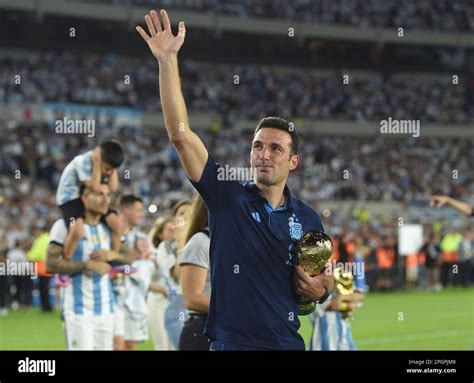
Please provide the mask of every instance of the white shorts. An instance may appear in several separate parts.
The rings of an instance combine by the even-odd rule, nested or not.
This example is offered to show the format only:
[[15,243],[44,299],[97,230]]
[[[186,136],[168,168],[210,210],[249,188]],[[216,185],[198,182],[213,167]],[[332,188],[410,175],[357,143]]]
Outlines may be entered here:
[[117,304],[115,308],[114,319],[114,336],[124,336],[125,332],[125,307],[121,304]]
[[340,313],[335,311],[326,311],[324,315],[319,317],[315,317],[313,324],[314,325],[310,348],[312,350],[322,350],[326,351],[335,350],[352,350],[356,348],[352,338],[352,332],[351,332],[349,320],[342,318]]
[[112,350],[113,346],[113,330],[114,326],[113,321],[113,314],[108,313],[97,316],[91,315],[65,315],[64,320],[64,324],[67,346],[68,350]]
[[129,310],[125,308],[124,311],[125,322],[124,331],[124,340],[129,341],[142,342],[148,340],[148,315],[133,315]]

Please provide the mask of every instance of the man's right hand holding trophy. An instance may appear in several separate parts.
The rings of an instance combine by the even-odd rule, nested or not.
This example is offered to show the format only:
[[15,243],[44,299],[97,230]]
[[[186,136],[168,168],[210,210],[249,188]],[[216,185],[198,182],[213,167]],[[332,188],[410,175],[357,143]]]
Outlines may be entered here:
[[[328,266],[333,250],[332,240],[327,234],[317,231],[310,231],[305,233],[297,243],[295,247],[296,265],[301,267],[309,276],[321,273],[331,273],[331,270]],[[357,302],[361,300],[358,293],[354,290],[354,277],[350,271],[344,271],[342,267],[337,267],[332,271],[335,287],[335,294],[332,294],[332,299],[326,310],[341,312],[343,318],[353,319]],[[316,302],[304,297],[298,296],[298,311],[299,315],[306,315],[310,314],[315,310]]]

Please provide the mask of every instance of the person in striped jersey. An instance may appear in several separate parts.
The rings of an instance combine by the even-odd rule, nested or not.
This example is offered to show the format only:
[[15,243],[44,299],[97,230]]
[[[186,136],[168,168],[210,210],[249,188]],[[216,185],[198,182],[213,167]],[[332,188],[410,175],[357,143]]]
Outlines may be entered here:
[[132,266],[129,273],[122,273],[123,277],[114,286],[114,290],[117,301],[117,305],[114,320],[114,350],[135,350],[137,342],[142,342],[148,339],[148,318],[147,295],[148,291],[166,293],[165,287],[151,282],[152,276],[155,270],[155,262],[150,259],[151,253],[151,242],[146,234],[139,230],[138,226],[142,220],[144,211],[144,204],[142,199],[133,195],[123,195],[120,200],[120,217],[123,229],[122,244],[130,250],[133,256]]
[[138,343],[148,340],[148,313],[147,296],[149,291],[155,291],[165,288],[152,282],[152,276],[155,270],[155,262],[150,258],[152,254],[150,241],[145,233],[140,233],[138,237],[135,241],[132,253],[134,260],[132,264],[133,271],[125,277],[125,287],[123,297],[124,325],[125,350],[135,350]]
[[113,315],[115,308],[115,299],[110,278],[108,273],[111,269],[110,262],[131,263],[130,254],[123,245],[119,253],[111,250],[112,246],[112,238],[110,230],[105,223],[101,220],[101,216],[108,211],[110,200],[110,193],[108,185],[102,184],[95,190],[86,187],[80,196],[85,208],[85,215],[83,235],[78,240],[72,259],[65,259],[63,255],[63,246],[68,231],[63,219],[57,220],[51,228],[47,254],[47,271],[53,273],[67,274],[71,276],[71,283],[64,287],[62,309],[67,346],[68,350],[111,350],[113,343]]
[[366,292],[366,284],[364,268],[364,261],[362,253],[356,251],[355,258],[354,289],[353,295],[339,295],[334,291],[329,299],[323,305],[317,305],[315,312],[313,314],[313,331],[310,346],[310,350],[357,350],[356,345],[353,339],[351,327],[351,319],[345,316],[340,312],[341,304],[346,306],[352,313],[356,308],[361,306]]
[[[120,198],[119,206],[120,210],[119,218],[122,228],[122,234],[121,241],[122,245],[127,247],[131,252],[134,247],[136,242],[140,234],[138,227],[143,217],[144,211],[144,204],[142,199],[133,195],[125,195]],[[125,273],[118,272],[112,282],[114,292],[117,304],[114,316],[114,350],[123,350],[125,347],[124,339],[125,329],[125,311],[123,297],[125,290],[125,283],[126,277]],[[112,264],[112,267],[118,269],[117,264]]]
[[[352,335],[348,319],[343,318],[341,312],[337,311],[337,308],[342,301],[340,295],[333,293],[331,297],[323,305],[318,305],[313,315],[313,333],[311,339],[310,350],[355,350],[355,345],[352,340]],[[346,300],[350,306],[354,303]]]

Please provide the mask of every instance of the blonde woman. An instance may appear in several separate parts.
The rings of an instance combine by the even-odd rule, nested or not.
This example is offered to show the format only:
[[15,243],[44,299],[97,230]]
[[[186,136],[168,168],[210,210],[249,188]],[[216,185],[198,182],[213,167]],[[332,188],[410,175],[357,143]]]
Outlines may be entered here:
[[183,236],[178,243],[178,253],[182,253],[179,259],[181,286],[185,305],[188,312],[189,318],[185,323],[181,333],[179,344],[179,350],[209,350],[209,342],[207,338],[204,334],[204,328],[206,323],[210,302],[210,295],[211,289],[209,267],[209,248],[210,242],[208,226],[208,214],[207,209],[202,199],[199,194],[195,194],[192,200],[191,210]]
[[[167,304],[167,293],[163,278],[161,274],[161,271],[158,267],[153,276],[153,282],[162,286],[162,292],[149,292],[148,296],[149,322],[151,336],[155,350],[171,350],[172,348],[171,342],[167,334],[164,323],[164,316]],[[149,238],[154,250],[155,254],[160,242],[172,240],[174,236],[174,221],[172,217],[161,217],[157,219],[149,233]]]
[[173,240],[167,240],[160,243],[157,250],[157,262],[161,272],[166,288],[168,299],[168,303],[165,312],[165,328],[175,350],[178,348],[179,338],[184,322],[187,317],[186,311],[179,282],[179,267],[177,263],[177,243],[176,239],[182,235],[190,208],[191,201],[181,201],[174,206],[172,214],[175,232]]

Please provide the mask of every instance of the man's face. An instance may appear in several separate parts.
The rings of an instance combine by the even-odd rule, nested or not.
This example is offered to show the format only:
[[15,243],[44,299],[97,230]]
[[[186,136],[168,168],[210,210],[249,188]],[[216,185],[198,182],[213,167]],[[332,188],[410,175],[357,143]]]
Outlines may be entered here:
[[122,212],[126,219],[132,226],[136,226],[139,225],[143,217],[144,211],[144,206],[142,202],[136,201],[132,205],[122,208]]
[[111,177],[109,176],[111,176],[114,169],[111,165],[102,161],[101,164],[101,176]]
[[255,177],[255,182],[268,186],[277,185],[282,183],[286,183],[286,180],[290,171],[296,168],[299,162],[299,155],[291,155],[292,140],[290,134],[281,130],[273,128],[263,128],[258,131],[253,140],[252,145],[252,149],[250,155],[251,167]]
[[86,211],[89,211],[95,214],[104,214],[108,212],[110,201],[110,194],[109,187],[105,184],[101,184],[98,192],[90,191],[90,190],[84,193],[81,198],[82,198],[84,205]]

